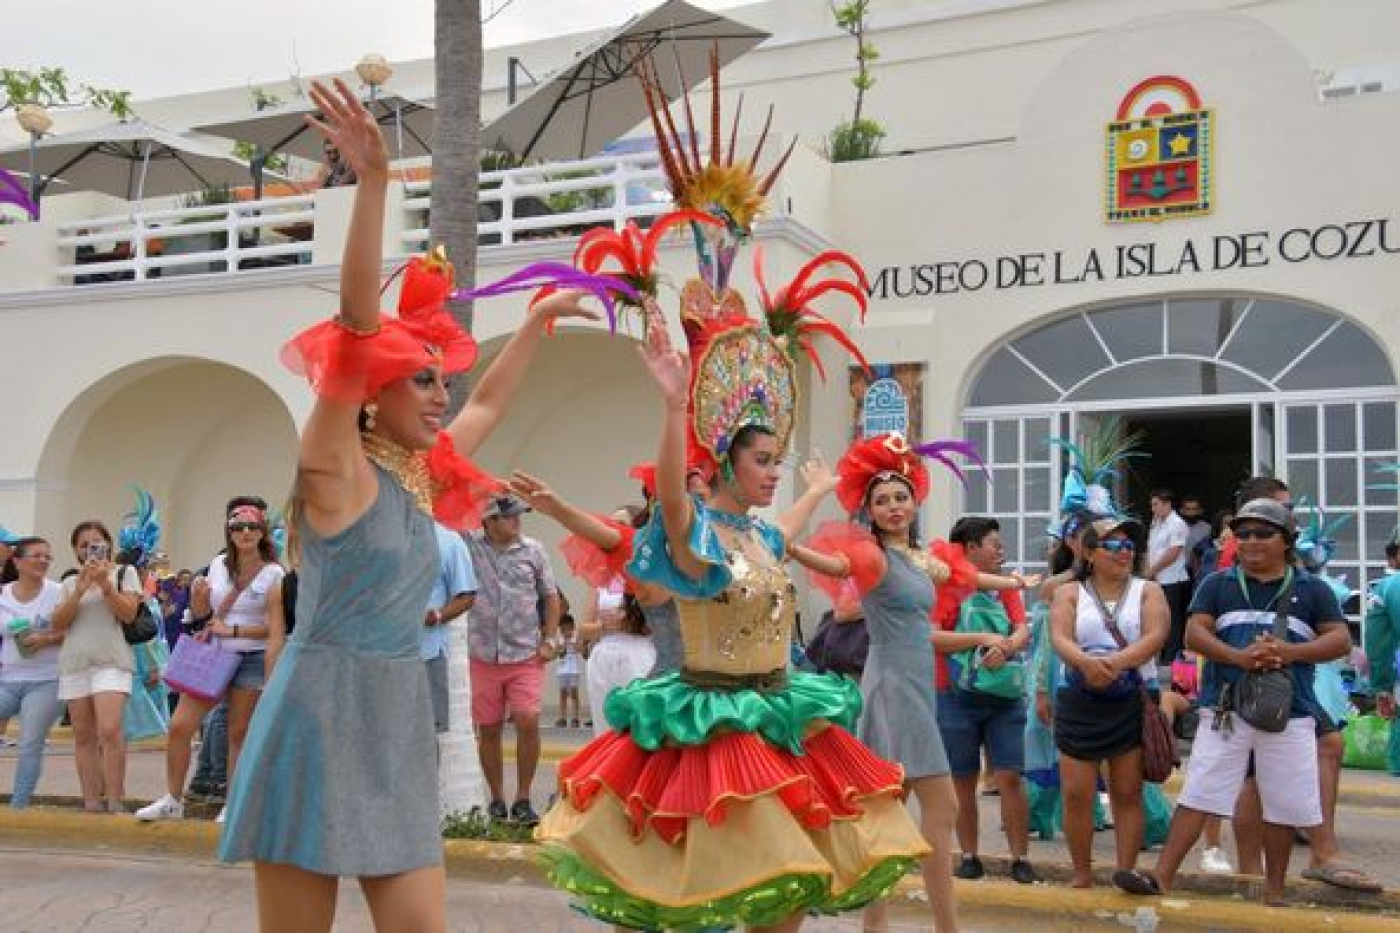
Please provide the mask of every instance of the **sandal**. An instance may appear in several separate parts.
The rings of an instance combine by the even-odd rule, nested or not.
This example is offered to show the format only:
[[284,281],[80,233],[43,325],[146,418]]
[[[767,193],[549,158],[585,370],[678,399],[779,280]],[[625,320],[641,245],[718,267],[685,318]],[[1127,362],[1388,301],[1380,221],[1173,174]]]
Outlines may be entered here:
[[1112,876],[1112,883],[1120,890],[1127,894],[1141,896],[1160,896],[1161,890],[1157,880],[1151,875],[1137,869],[1121,869],[1114,872]]
[[1370,894],[1378,894],[1383,892],[1383,886],[1359,868],[1338,863],[1334,863],[1305,869],[1300,873],[1303,878],[1325,883],[1341,889]]

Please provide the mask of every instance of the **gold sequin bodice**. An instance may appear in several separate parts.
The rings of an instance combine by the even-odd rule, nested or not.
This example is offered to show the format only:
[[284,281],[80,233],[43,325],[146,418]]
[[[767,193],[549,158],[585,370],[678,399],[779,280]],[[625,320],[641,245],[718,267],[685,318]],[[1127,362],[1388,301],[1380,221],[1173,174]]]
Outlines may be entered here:
[[736,550],[727,550],[726,561],[733,576],[729,586],[717,597],[706,600],[677,599],[685,667],[690,670],[732,675],[766,674],[786,668],[789,657],[789,640],[794,627],[796,607],[796,590],[786,570],[777,563],[758,563]]

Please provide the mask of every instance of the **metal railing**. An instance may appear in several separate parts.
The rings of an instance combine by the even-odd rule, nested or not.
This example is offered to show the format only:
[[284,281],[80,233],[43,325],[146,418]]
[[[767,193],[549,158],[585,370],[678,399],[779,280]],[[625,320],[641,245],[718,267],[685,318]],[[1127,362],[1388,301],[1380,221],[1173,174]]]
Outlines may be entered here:
[[[64,284],[146,280],[187,275],[231,272],[312,263],[316,226],[315,195],[302,194],[286,197],[75,220],[59,224],[57,242],[61,254],[56,277]],[[482,173],[479,200],[479,243],[485,247],[577,235],[595,226],[622,227],[629,220],[646,220],[673,209],[658,158],[650,153],[601,158]],[[429,240],[430,180],[406,182],[398,238],[403,255],[423,251]]]
[[310,263],[315,225],[314,196],[296,196],[70,221],[59,226],[58,247],[72,252],[56,270],[60,280],[75,284],[143,279]]
[[[480,246],[507,245],[525,241],[577,235],[589,228],[601,226],[623,227],[627,220],[656,217],[674,208],[658,158],[654,153],[597,158],[481,173],[478,201],[478,235]],[[430,236],[428,216],[431,182],[424,180],[405,184],[403,247],[406,254],[425,250]]]

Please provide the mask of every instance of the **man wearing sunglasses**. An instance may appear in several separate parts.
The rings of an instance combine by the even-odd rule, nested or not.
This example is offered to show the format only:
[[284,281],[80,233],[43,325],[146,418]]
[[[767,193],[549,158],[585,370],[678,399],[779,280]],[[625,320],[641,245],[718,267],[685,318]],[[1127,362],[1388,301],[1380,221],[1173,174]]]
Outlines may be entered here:
[[[1292,678],[1290,721],[1281,733],[1258,730],[1237,714],[1218,714],[1210,725],[1198,731],[1168,839],[1158,863],[1157,876],[1163,891],[1169,891],[1183,858],[1197,840],[1209,815],[1231,818],[1252,757],[1262,806],[1266,903],[1281,903],[1295,827],[1317,827],[1323,823],[1319,789],[1313,665],[1343,657],[1351,646],[1346,621],[1330,587],[1294,565],[1295,522],[1290,508],[1272,499],[1256,499],[1243,504],[1230,525],[1239,544],[1237,567],[1215,574],[1203,583],[1191,606],[1186,638],[1187,647],[1207,658],[1201,692],[1201,708],[1217,707],[1228,686],[1231,692],[1248,671],[1287,670]],[[1272,629],[1281,603],[1289,621],[1285,638],[1275,638]]]

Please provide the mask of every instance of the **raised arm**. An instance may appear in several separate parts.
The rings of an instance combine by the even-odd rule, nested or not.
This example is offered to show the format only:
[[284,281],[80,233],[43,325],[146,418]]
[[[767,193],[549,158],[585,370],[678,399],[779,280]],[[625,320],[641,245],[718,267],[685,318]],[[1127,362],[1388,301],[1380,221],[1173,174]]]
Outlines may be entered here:
[[673,565],[688,577],[699,580],[704,574],[702,563],[691,551],[689,539],[694,516],[692,502],[686,487],[686,443],[688,412],[688,394],[691,371],[690,359],[674,348],[659,309],[649,302],[647,312],[647,334],[641,353],[649,371],[661,392],[663,403],[663,424],[657,462],[657,494]]
[[[340,284],[341,301],[337,322],[352,333],[367,335],[377,332],[380,325],[379,284],[382,262],[382,236],[388,175],[388,155],[379,127],[345,83],[336,78],[334,90],[314,81],[310,95],[321,113],[321,119],[307,117],[308,124],[335,144],[359,176],[342,260]],[[341,530],[367,509],[374,495],[374,478],[359,444],[359,404],[318,397],[302,434],[299,461],[302,491],[308,524],[324,535]]]
[[600,315],[583,307],[579,302],[585,293],[577,290],[564,290],[555,293],[531,306],[522,325],[512,336],[481,377],[465,405],[448,427],[456,451],[463,457],[471,457],[501,420],[521,385],[539,344],[552,321],[568,318],[597,320]]
[[804,492],[785,513],[778,517],[776,523],[783,535],[785,541],[792,542],[801,534],[817,508],[825,497],[835,490],[839,480],[819,454],[815,454],[799,468],[806,487]]
[[542,480],[517,469],[512,475],[509,484],[512,491],[539,513],[555,521],[572,534],[577,535],[605,551],[610,551],[622,544],[623,536],[616,528],[594,515],[586,512],[559,496]]

